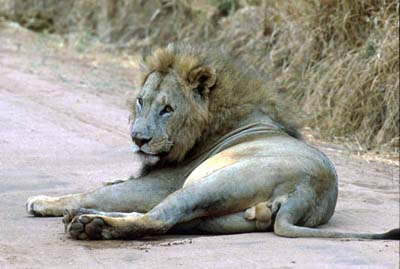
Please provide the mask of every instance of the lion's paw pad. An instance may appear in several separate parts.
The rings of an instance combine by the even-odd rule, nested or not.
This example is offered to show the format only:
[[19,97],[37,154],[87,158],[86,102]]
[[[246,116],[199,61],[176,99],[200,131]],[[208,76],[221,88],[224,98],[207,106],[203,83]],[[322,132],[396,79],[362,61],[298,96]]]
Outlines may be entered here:
[[71,221],[68,225],[67,230],[72,238],[80,240],[92,239],[96,240],[97,239],[112,239],[112,235],[108,228],[109,228],[101,217],[97,216],[83,215],[76,215]]

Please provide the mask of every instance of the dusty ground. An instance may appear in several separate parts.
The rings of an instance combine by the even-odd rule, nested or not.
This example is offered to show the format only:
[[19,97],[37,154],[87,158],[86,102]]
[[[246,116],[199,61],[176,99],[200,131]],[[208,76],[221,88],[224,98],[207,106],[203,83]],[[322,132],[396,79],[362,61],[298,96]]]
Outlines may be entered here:
[[[399,242],[383,241],[319,239],[291,239],[278,237],[271,233],[261,233],[221,236],[166,236],[136,241],[83,242],[70,240],[64,233],[60,218],[33,218],[25,213],[24,203],[29,196],[41,194],[57,195],[86,190],[100,185],[105,181],[127,177],[138,169],[129,151],[130,143],[128,136],[128,113],[125,107],[125,97],[133,80],[134,70],[117,66],[114,60],[102,61],[98,56],[85,56],[62,49],[60,41],[49,42],[46,37],[0,27],[0,268],[112,268],[165,268],[176,267],[189,268],[315,268],[327,267],[356,268],[372,267],[387,268],[399,268]],[[322,228],[346,231],[384,231],[399,225],[399,167],[346,156],[332,147],[323,147],[324,151],[331,157],[337,167],[340,183],[340,194],[336,212],[330,222]]]

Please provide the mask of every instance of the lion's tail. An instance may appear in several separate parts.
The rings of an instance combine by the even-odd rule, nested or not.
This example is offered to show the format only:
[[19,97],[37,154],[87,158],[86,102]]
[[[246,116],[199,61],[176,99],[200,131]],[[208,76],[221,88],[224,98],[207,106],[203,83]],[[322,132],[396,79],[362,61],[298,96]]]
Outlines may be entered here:
[[345,232],[329,231],[312,228],[296,226],[292,224],[288,223],[281,223],[275,225],[275,233],[278,235],[288,237],[305,237],[328,238],[352,238],[369,239],[392,240],[400,240],[400,228],[394,229],[384,233],[367,233]]
[[393,229],[385,233],[368,233],[346,232],[323,230],[307,227],[302,227],[294,225],[308,213],[309,208],[307,205],[311,204],[314,198],[306,188],[305,192],[300,185],[287,201],[280,207],[275,219],[274,232],[278,235],[288,237],[307,237],[330,238],[349,238],[372,239],[377,239],[400,240],[400,228]]

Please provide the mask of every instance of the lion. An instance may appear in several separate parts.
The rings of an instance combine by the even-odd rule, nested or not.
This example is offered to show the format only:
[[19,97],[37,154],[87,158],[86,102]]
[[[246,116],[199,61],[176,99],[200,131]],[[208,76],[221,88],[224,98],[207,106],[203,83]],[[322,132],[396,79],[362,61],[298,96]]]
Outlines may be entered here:
[[132,99],[130,106],[132,148],[143,164],[143,171],[141,176],[103,186],[91,191],[57,197],[37,196],[28,199],[26,205],[27,213],[37,216],[63,216],[66,232],[74,239],[131,239],[168,233],[223,234],[272,231],[279,236],[290,237],[302,237],[386,239],[399,239],[399,228],[385,233],[362,233],[319,230],[317,226],[327,223],[333,215],[338,195],[338,182],[335,168],[326,155],[303,140],[296,126],[297,118],[291,111],[289,103],[276,92],[255,72],[220,51],[203,46],[172,44],[165,48],[161,48],[144,57],[141,67],[140,89]]

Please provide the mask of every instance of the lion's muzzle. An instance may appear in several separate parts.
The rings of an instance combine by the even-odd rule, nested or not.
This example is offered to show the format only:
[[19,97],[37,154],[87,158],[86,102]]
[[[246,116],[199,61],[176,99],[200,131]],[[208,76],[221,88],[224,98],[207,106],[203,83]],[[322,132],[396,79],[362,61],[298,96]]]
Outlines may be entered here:
[[131,135],[133,143],[134,143],[132,147],[135,152],[141,152],[148,155],[157,155],[164,154],[169,152],[173,144],[173,143],[169,142],[167,137],[163,137],[159,138],[159,139],[148,136],[144,136],[143,134],[136,132],[132,132]]
[[147,143],[151,141],[152,137],[146,136],[140,133],[136,132],[132,132],[131,137],[132,137],[132,141],[138,146],[140,147]]

